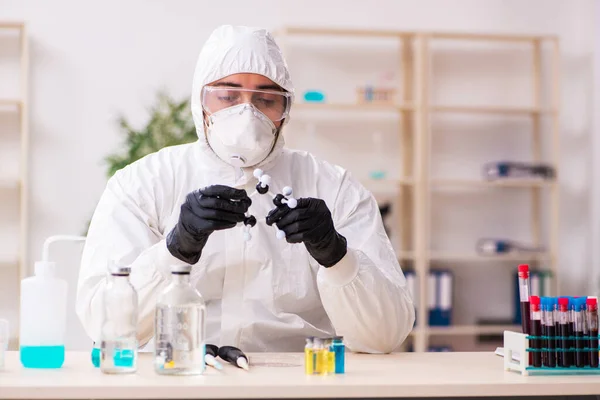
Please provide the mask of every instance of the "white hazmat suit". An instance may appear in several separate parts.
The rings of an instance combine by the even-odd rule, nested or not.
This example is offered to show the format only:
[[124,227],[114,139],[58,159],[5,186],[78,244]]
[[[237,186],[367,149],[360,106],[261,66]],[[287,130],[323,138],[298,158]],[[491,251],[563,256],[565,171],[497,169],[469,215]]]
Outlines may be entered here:
[[112,260],[131,266],[131,281],[139,296],[138,340],[143,346],[153,338],[153,319],[157,297],[170,281],[170,266],[184,263],[171,255],[166,245],[166,236],[178,222],[180,207],[190,192],[209,185],[221,184],[252,192],[257,183],[252,171],[258,166],[272,177],[271,191],[279,194],[287,184],[294,188],[294,196],[323,199],[331,212],[336,230],[347,239],[348,251],[334,267],[324,268],[311,257],[302,243],[292,244],[275,238],[275,228],[264,224],[264,218],[274,206],[269,196],[253,196],[250,211],[260,221],[252,230],[252,240],[244,242],[242,227],[216,231],[210,235],[199,261],[192,269],[191,280],[207,302],[207,343],[236,346],[248,352],[302,351],[306,337],[342,335],[347,346],[354,351],[373,353],[390,352],[398,348],[412,329],[414,321],[414,307],[394,251],[384,230],[376,201],[346,170],[316,159],[309,153],[284,148],[284,137],[280,134],[270,154],[255,167],[239,169],[221,160],[209,146],[204,131],[200,92],[205,85],[232,74],[253,73],[265,76],[289,92],[293,90],[287,66],[279,49],[267,31],[253,28],[224,26],[216,29],[203,48],[196,67],[191,100],[192,112],[199,136],[196,143],[166,148],[120,170],[110,179],[93,216],[82,260],[77,295],[77,313],[91,339],[97,341],[100,334],[102,301],[108,262]]

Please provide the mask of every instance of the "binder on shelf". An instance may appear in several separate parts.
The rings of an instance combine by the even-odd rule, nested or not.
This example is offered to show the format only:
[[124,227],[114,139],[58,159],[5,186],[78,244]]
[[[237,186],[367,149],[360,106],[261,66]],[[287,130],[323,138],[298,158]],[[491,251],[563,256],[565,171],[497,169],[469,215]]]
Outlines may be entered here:
[[439,299],[438,304],[440,319],[440,324],[446,326],[451,325],[452,307],[452,290],[453,278],[452,274],[448,271],[444,271],[438,275]]
[[427,305],[429,325],[434,325],[434,322],[437,321],[436,314],[435,314],[437,302],[437,289],[436,276],[433,271],[429,271],[427,280]]
[[416,325],[418,310],[418,305],[419,297],[417,277],[415,271],[409,270],[405,272],[406,283],[409,293],[412,299],[415,310],[415,322],[413,326],[417,326]]
[[429,352],[452,352],[452,347],[450,346],[430,346],[428,349]]
[[453,286],[453,276],[451,272],[447,270],[431,270],[428,277],[429,289],[428,297],[430,310],[429,315],[430,318],[429,323],[430,326],[448,326],[452,324]]
[[544,271],[539,272],[540,278],[540,289],[543,294],[540,296],[550,296],[552,292],[552,275],[551,271],[546,270]]

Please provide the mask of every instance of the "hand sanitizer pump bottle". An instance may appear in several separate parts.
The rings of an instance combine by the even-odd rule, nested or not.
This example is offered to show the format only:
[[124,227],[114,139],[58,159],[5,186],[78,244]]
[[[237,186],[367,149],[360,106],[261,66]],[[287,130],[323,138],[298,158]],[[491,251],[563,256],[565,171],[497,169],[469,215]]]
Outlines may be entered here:
[[68,286],[66,281],[56,276],[56,264],[49,261],[49,245],[56,241],[84,241],[85,237],[67,236],[55,236],[47,239],[44,245],[42,261],[36,262],[34,276],[21,280],[20,319],[20,361],[25,368],[61,368],[65,358],[65,345],[64,341],[66,329],[67,297]]

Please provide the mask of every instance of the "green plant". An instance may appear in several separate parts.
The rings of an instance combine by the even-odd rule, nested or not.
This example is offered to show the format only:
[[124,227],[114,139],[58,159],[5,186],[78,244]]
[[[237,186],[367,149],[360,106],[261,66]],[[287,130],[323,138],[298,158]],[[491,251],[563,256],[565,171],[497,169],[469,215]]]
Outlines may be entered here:
[[[156,104],[150,108],[150,118],[148,123],[140,129],[134,129],[124,116],[119,116],[118,123],[125,136],[124,148],[104,158],[107,165],[107,177],[111,177],[119,170],[147,155],[157,151],[165,147],[193,142],[198,139],[189,106],[189,100],[176,101],[164,92],[158,92]],[[84,234],[86,236],[91,220],[88,220]]]
[[124,116],[119,117],[118,122],[121,129],[125,135],[124,149],[110,155],[105,158],[108,168],[107,174],[109,178],[119,170],[147,155],[157,151],[165,147],[193,142],[198,139],[191,114],[188,100],[176,101],[164,92],[159,92],[157,96],[157,102],[150,110],[150,121],[140,129],[134,129]]

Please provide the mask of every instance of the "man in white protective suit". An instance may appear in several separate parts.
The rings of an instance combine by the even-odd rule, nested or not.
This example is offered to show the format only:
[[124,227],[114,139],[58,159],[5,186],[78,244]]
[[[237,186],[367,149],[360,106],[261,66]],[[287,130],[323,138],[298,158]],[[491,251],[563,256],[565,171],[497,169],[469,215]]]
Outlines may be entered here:
[[[139,304],[138,341],[143,346],[153,338],[153,319],[157,297],[170,281],[171,265],[192,264],[191,281],[207,301],[207,343],[236,346],[248,352],[302,351],[306,337],[341,335],[351,351],[385,354],[398,348],[413,328],[414,308],[404,277],[382,223],[375,198],[344,169],[316,159],[309,153],[285,148],[281,129],[288,119],[294,91],[286,63],[278,46],[266,30],[246,27],[221,26],[214,31],[202,49],[195,70],[190,104],[199,139],[196,143],[165,148],[122,169],[110,179],[93,216],[84,251],[78,285],[76,310],[89,337],[98,342],[101,324],[103,290],[107,283],[106,272],[110,259],[131,266],[131,282],[138,292]],[[258,167],[271,177],[270,192],[281,193],[284,186],[291,186],[298,206],[276,205],[269,195],[250,196],[258,182],[253,173]],[[247,211],[259,220],[251,230],[252,238],[245,242],[243,223]],[[285,232],[285,239],[276,238],[277,228]]]

